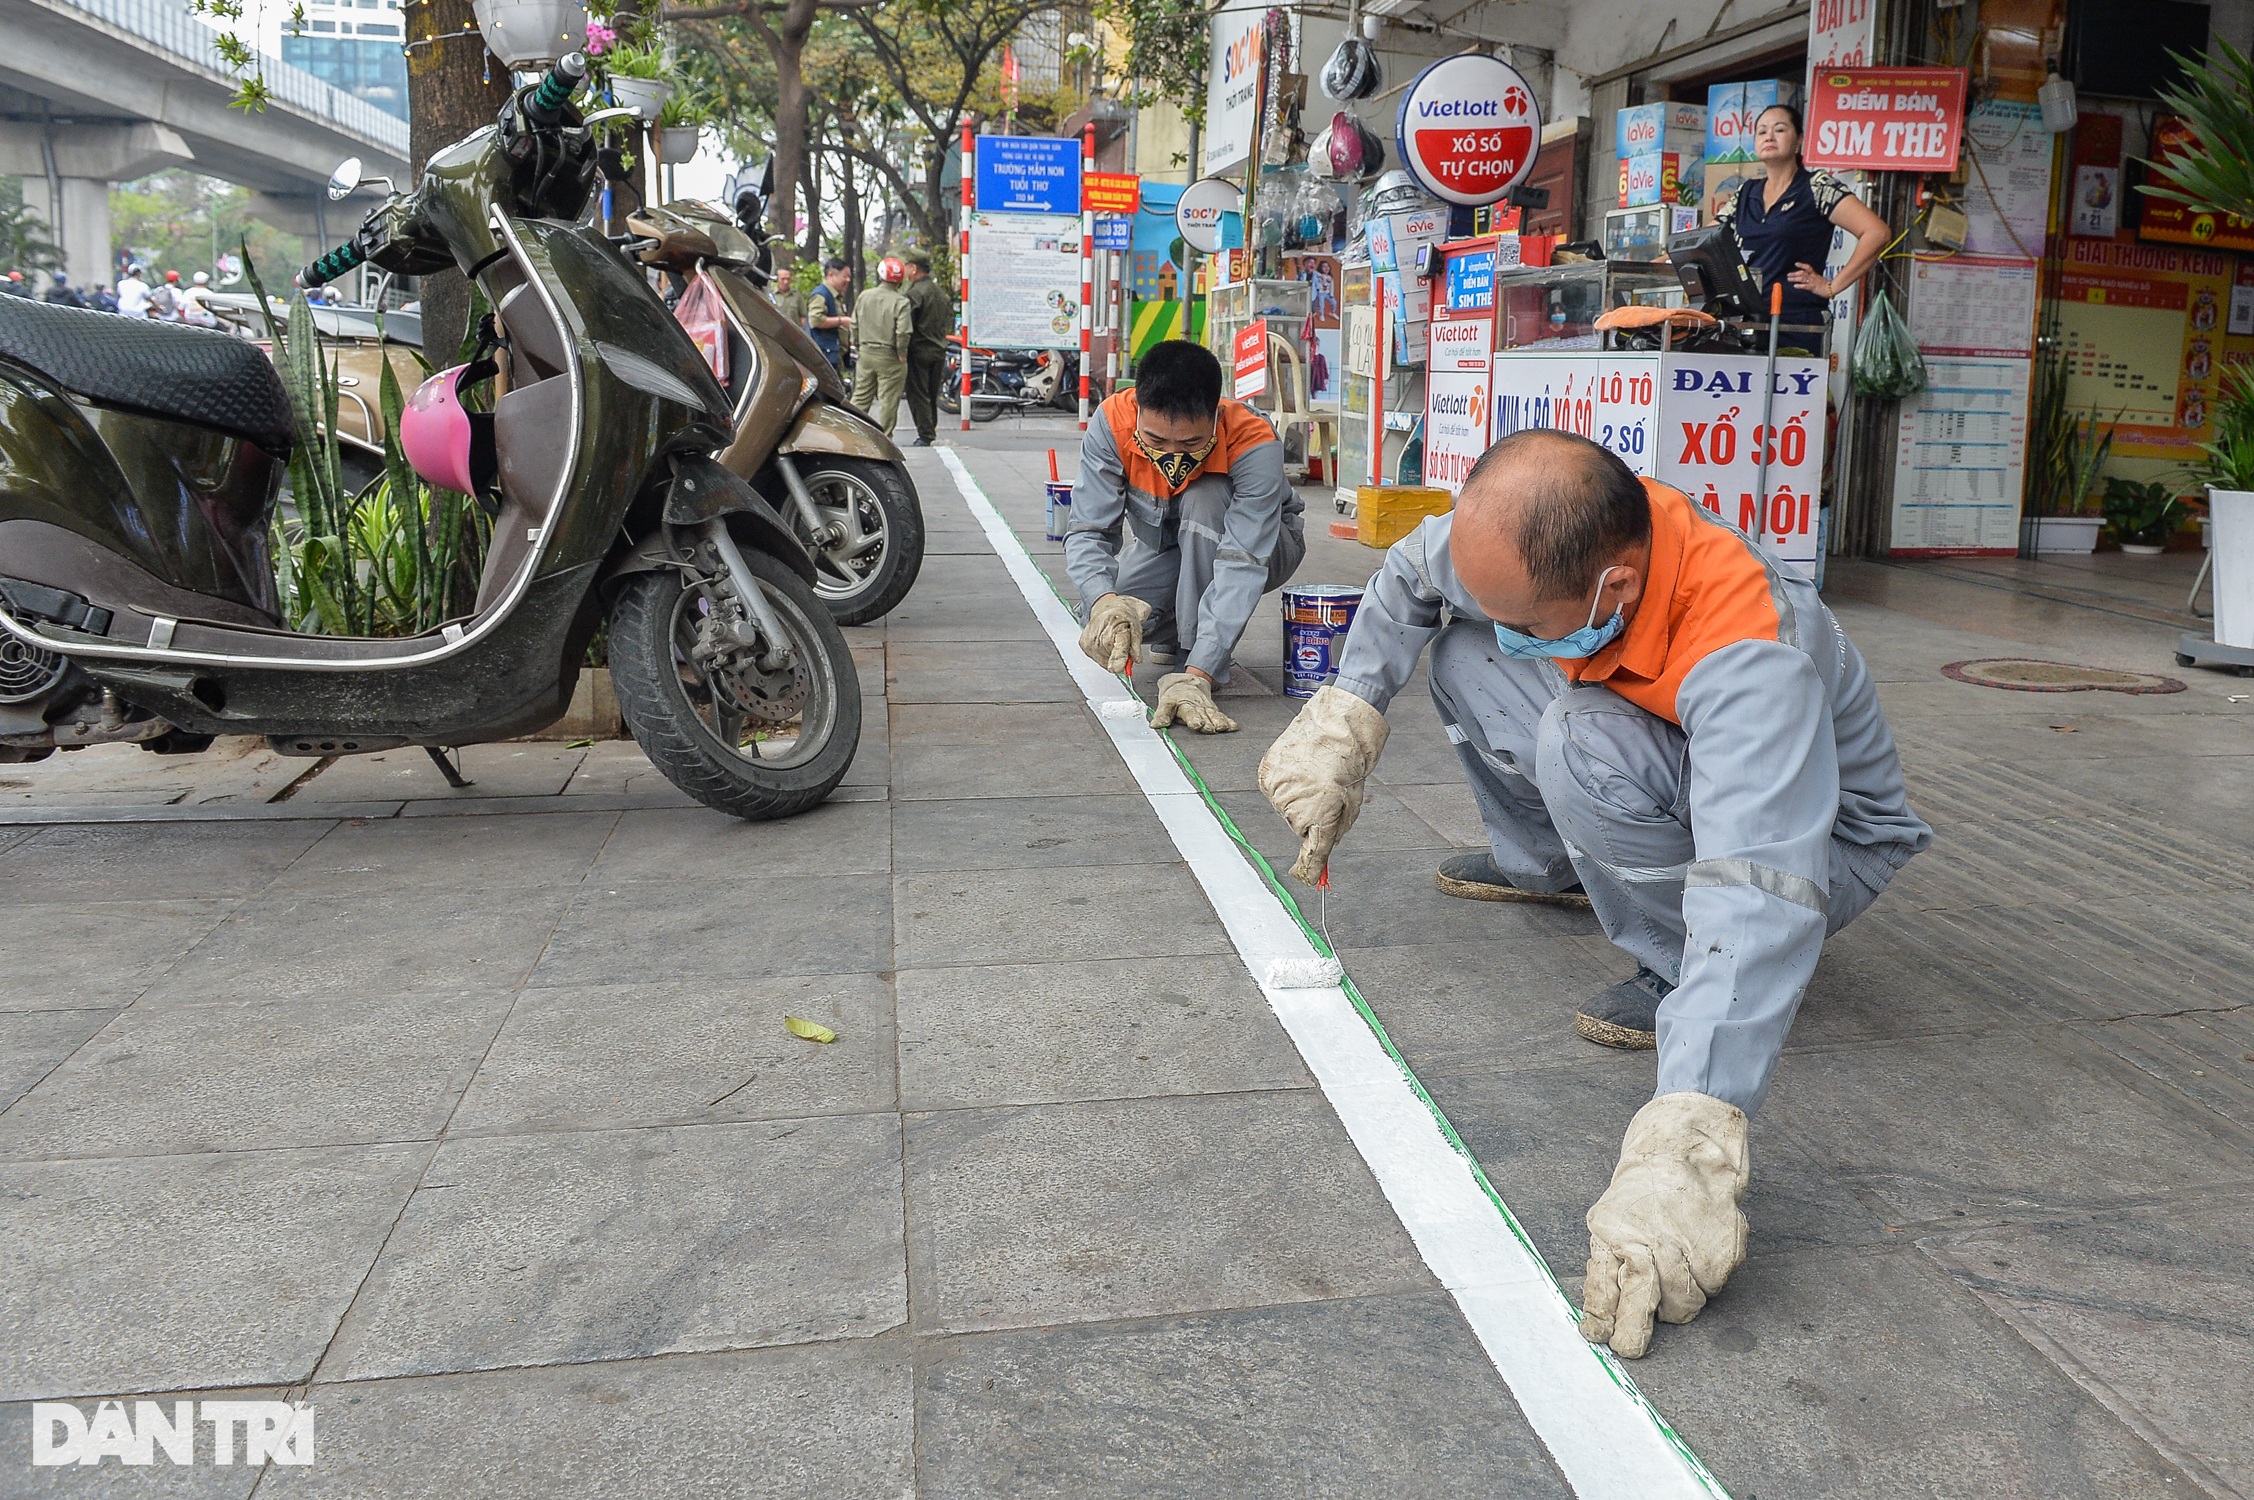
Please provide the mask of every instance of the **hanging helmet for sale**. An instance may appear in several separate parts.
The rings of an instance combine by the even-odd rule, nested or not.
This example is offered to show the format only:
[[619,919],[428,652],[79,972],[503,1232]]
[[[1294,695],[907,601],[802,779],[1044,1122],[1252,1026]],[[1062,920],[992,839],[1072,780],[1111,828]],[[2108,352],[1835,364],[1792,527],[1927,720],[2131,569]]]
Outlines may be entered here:
[[1381,175],[1365,197],[1364,216],[1411,212],[1430,206],[1430,197],[1406,170],[1396,168]]
[[1343,102],[1366,98],[1376,92],[1382,81],[1382,70],[1373,47],[1361,37],[1350,36],[1343,40],[1323,69],[1319,78],[1320,87],[1327,97]]
[[900,258],[886,255],[878,264],[877,273],[880,280],[887,283],[898,283],[904,279],[904,263]]
[[1334,116],[1330,133],[1329,157],[1333,170],[1339,178],[1360,179],[1379,171],[1384,159],[1383,146],[1374,133],[1349,111],[1341,110]]
[[1331,179],[1337,175],[1331,159],[1331,145],[1334,134],[1334,127],[1326,125],[1309,146],[1307,161],[1309,174],[1320,179]]

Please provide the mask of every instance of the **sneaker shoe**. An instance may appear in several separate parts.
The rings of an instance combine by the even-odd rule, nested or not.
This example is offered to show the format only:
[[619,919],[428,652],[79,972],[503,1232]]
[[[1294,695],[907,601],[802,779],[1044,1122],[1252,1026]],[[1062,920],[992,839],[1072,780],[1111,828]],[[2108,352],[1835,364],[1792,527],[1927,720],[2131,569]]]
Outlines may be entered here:
[[933,439],[919,436],[911,442],[908,446],[913,447],[930,447],[934,446]]
[[1647,968],[1640,967],[1635,976],[1600,992],[1580,1007],[1574,1021],[1574,1028],[1581,1037],[1601,1045],[1623,1050],[1653,1050],[1656,1046],[1656,1011],[1675,986]]
[[1579,885],[1554,893],[1530,891],[1513,885],[1496,866],[1489,851],[1453,857],[1443,862],[1435,876],[1435,885],[1440,892],[1463,899],[1536,903],[1585,910],[1591,907],[1590,900]]

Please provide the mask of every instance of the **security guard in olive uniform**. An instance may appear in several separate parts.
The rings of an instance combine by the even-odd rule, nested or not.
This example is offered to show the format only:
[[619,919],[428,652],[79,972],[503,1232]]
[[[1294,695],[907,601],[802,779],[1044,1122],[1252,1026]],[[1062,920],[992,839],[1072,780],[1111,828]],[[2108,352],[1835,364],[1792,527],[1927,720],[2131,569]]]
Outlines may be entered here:
[[931,275],[930,253],[919,249],[907,252],[904,291],[914,311],[914,332],[908,360],[907,400],[916,431],[915,446],[930,446],[936,436],[938,416],[938,401],[945,376],[947,342],[956,320],[953,298]]
[[859,370],[854,389],[854,403],[870,415],[882,432],[891,433],[906,382],[914,325],[913,308],[899,287],[905,270],[900,259],[887,256],[878,265],[878,283],[862,293],[853,312]]

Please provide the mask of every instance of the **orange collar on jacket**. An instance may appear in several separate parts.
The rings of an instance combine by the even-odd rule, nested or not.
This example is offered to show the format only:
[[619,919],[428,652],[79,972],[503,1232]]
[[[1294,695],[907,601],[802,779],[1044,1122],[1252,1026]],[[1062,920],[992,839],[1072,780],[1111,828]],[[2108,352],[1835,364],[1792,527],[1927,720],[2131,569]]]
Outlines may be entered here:
[[1587,660],[1561,660],[1559,664],[1575,681],[1603,683],[1628,701],[1678,724],[1676,700],[1684,678],[1707,654],[1743,640],[1781,640],[1778,612],[1765,561],[1744,537],[1705,515],[1684,493],[1646,477],[1643,481],[1652,510],[1652,543],[1648,574],[1638,609],[1619,639]]
[[1228,473],[1242,454],[1277,439],[1270,425],[1247,405],[1226,397],[1219,404],[1214,447],[1178,487],[1169,485],[1135,439],[1139,405],[1132,389],[1111,396],[1099,407],[1099,414],[1109,425],[1128,483],[1161,500],[1176,495],[1200,477]]

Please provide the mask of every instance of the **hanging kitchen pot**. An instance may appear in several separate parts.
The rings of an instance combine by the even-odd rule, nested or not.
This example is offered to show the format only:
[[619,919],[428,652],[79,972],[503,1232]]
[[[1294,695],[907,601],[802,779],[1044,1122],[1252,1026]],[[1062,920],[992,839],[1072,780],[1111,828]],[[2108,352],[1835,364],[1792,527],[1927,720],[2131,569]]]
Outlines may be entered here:
[[471,0],[478,32],[486,46],[512,70],[527,71],[546,65],[586,44],[587,12],[582,0]]

